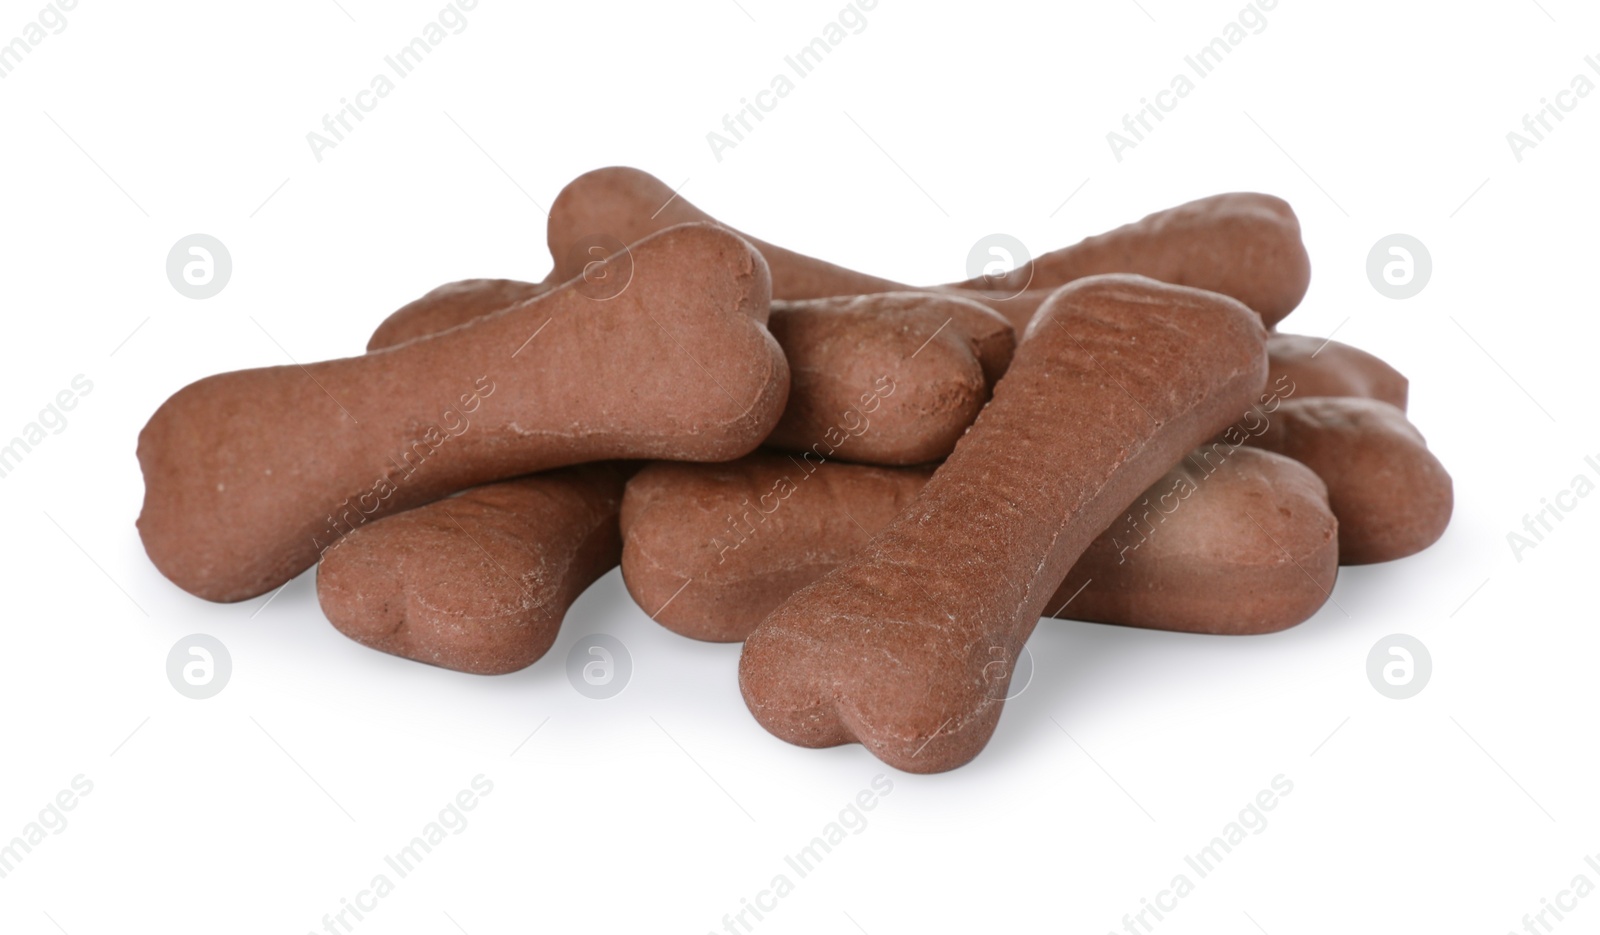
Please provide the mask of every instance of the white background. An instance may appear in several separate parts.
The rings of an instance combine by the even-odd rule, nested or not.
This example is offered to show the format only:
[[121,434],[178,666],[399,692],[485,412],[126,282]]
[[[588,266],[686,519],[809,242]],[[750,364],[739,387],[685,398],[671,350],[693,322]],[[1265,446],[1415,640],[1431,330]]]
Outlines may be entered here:
[[[1505,137],[1600,54],[1600,15],[1578,0],[1453,4],[1285,1],[1139,146],[1115,160],[1105,137],[1239,13],[1239,0],[944,4],[886,0],[738,146],[715,159],[705,137],[838,15],[839,1],[570,4],[486,1],[337,148],[314,160],[305,137],[438,13],[440,0],[137,4],[86,0],[0,84],[0,261],[5,287],[0,435],[8,440],[79,373],[95,384],[68,421],[0,482],[6,607],[0,679],[0,840],[16,834],[77,774],[94,783],[69,820],[0,881],[0,930],[10,933],[313,932],[479,773],[495,787],[454,835],[354,929],[366,933],[717,931],[880,772],[894,785],[855,833],[754,927],[758,932],[1111,931],[1188,867],[1183,864],[1280,773],[1294,788],[1254,834],[1155,927],[1160,933],[1508,932],[1570,884],[1600,847],[1594,752],[1598,496],[1584,499],[1538,547],[1515,558],[1505,536],[1600,460],[1594,401],[1597,94],[1518,162]],[[1456,517],[1440,544],[1404,562],[1342,570],[1332,602],[1309,622],[1276,637],[1223,640],[1045,620],[1030,643],[1036,674],[977,761],[943,776],[894,774],[856,746],[810,751],[776,741],[750,718],[736,690],[737,647],[692,643],[652,624],[611,573],[573,606],[555,650],[527,671],[492,679],[441,671],[360,648],[325,623],[307,573],[271,601],[208,605],[168,584],[145,559],[133,524],[142,498],[134,437],[164,397],[207,373],[355,354],[387,312],[441,282],[470,276],[544,277],[543,208],[575,174],[611,163],[646,168],[718,217],[775,243],[905,282],[963,279],[968,247],[1000,230],[1042,252],[1185,200],[1229,189],[1278,193],[1298,210],[1315,268],[1309,296],[1282,330],[1336,338],[1379,354],[1412,378],[1411,415],[1455,478]],[[618,698],[590,701],[568,685],[563,662],[574,639],[599,631],[628,645],[635,674]],[[1367,651],[1389,633],[1412,633],[1432,650],[1434,677],[1417,698],[1392,702],[1367,683]],[[195,231],[218,236],[233,254],[233,279],[215,299],[184,299],[165,278],[168,248]],[[190,633],[213,634],[232,652],[233,680],[210,701],[182,698],[165,677],[167,650]],[[1433,255],[1433,279],[1415,299],[1382,298],[1364,273],[1368,249],[1395,231],[1420,237]],[[40,0],[3,0],[0,42],[21,34]],[[1600,927],[1600,898],[1586,898],[1556,931]]]

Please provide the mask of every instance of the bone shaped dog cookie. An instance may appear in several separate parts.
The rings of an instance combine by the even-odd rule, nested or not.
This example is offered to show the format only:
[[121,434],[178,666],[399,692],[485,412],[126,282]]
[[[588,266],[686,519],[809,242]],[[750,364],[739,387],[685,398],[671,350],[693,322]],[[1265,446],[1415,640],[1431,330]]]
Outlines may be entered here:
[[317,596],[325,615],[342,633],[371,648],[451,669],[479,674],[503,674],[524,668],[541,658],[554,642],[567,609],[589,585],[618,563],[620,548],[617,520],[625,472],[613,463],[575,466],[490,484],[361,526],[326,551],[318,565]]
[[[1280,630],[1309,618],[1329,597],[1338,569],[1337,528],[1322,480],[1300,463],[1264,450],[1220,444],[1196,448],[1153,485],[1092,543],[1044,608],[1048,615],[1129,626],[1215,634],[1265,633]],[[622,506],[622,576],[631,595],[658,623],[685,636],[712,641],[740,641],[795,592],[856,554],[911,501],[932,473],[932,468],[889,468],[803,459],[793,455],[759,451],[733,462],[711,465],[659,462],[648,465],[629,481]]]
[[[1282,199],[1255,193],[1230,193],[1204,198],[1151,214],[1141,220],[1038,257],[1010,278],[969,280],[944,286],[989,304],[1020,331],[1052,289],[1074,279],[1102,273],[1132,273],[1234,296],[1258,312],[1269,327],[1297,307],[1309,284],[1310,268],[1297,217]],[[642,171],[624,166],[589,171],[568,184],[552,203],[546,231],[558,281],[581,274],[593,237],[604,234],[627,243],[665,225],[694,221],[720,223],[658,179]],[[842,267],[744,235],[766,257],[772,269],[774,298],[797,299],[911,290],[916,288]]]
[[1257,315],[1234,299],[1132,275],[1089,277],[1064,287],[1043,305],[988,407],[915,499],[857,555],[791,597],[747,639],[740,662],[740,688],[756,720],[780,738],[809,747],[859,741],[884,762],[912,772],[937,772],[969,762],[989,740],[1003,706],[984,670],[997,661],[1007,670],[1069,568],[1128,504],[1194,446],[1228,425],[1253,403],[1266,379],[1265,331]]
[[[766,323],[789,361],[791,385],[786,407],[766,444],[794,451],[826,451],[826,457],[871,464],[906,465],[942,459],[975,417],[1011,360],[1017,335],[1001,316],[976,301],[938,292],[904,292],[773,302]],[[380,327],[368,348],[403,342],[498,312],[496,303],[541,294],[545,285],[501,280],[473,280],[444,285],[393,313]]]
[[762,256],[736,235],[713,225],[684,225],[653,236],[631,247],[629,288],[603,302],[584,295],[577,280],[505,311],[437,335],[356,358],[242,371],[205,378],[179,391],[158,409],[140,434],[138,454],[147,487],[138,526],[148,554],[161,572],[185,590],[207,599],[232,602],[265,593],[312,565],[325,547],[362,522],[487,482],[584,461],[634,458],[728,460],[749,452],[769,433],[784,408],[790,375],[782,352],[762,324],[770,302],[770,282]]

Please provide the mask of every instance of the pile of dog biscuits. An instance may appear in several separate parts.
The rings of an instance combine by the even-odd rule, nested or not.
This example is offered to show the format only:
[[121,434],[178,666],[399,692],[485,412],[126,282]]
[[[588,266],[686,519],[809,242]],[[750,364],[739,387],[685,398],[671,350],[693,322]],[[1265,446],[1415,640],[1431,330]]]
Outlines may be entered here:
[[138,527],[151,562],[179,588],[211,601],[240,601],[269,592],[315,565],[320,606],[338,630],[372,648],[463,672],[498,675],[530,666],[552,647],[567,609],[588,586],[618,564],[629,592],[652,620],[695,640],[744,641],[738,678],[749,711],[775,736],[808,747],[857,742],[897,769],[928,774],[961,766],[979,753],[997,725],[1018,653],[1042,616],[1207,634],[1267,634],[1307,620],[1329,599],[1339,565],[1392,561],[1425,549],[1442,535],[1452,513],[1452,481],[1406,416],[1407,379],[1375,356],[1337,342],[1275,331],[1306,293],[1311,269],[1295,214],[1280,198],[1243,192],[1200,199],[1039,257],[1007,273],[925,288],[897,283],[792,252],[724,226],[643,171],[608,167],[574,179],[552,204],[547,235],[555,267],[542,283],[476,279],[444,285],[384,319],[359,357],[217,374],[178,390],[151,418],[138,439],[146,492]]

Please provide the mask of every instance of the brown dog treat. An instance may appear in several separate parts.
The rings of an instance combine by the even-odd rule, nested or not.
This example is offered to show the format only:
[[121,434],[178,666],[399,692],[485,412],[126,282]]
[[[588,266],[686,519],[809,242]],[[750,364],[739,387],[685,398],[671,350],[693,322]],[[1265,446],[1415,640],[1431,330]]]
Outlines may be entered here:
[[498,312],[549,291],[560,283],[530,283],[501,279],[472,279],[445,284],[395,311],[379,325],[369,340],[366,350],[373,351],[397,345],[417,337],[439,333],[466,322]]
[[995,293],[978,290],[947,286],[935,287],[942,292],[982,303],[1010,323],[1019,340],[1040,306],[1055,291],[1055,287],[1050,288],[1028,289],[1016,294]]
[[[1237,634],[1273,632],[1306,620],[1328,599],[1338,569],[1337,528],[1322,481],[1304,465],[1263,450],[1223,446],[1198,448],[1152,486],[1091,545],[1044,608],[1049,615],[1129,626],[1202,633]],[[635,600],[661,624],[687,637],[720,642],[740,641],[788,597],[861,550],[925,484],[932,469],[887,469],[758,453],[723,465],[654,464],[629,481],[623,504],[623,578]]]
[[779,606],[747,639],[740,664],[741,691],[759,723],[790,743],[823,747],[858,740],[882,760],[907,771],[936,772],[966,763],[985,745],[999,717],[1005,689],[990,676],[997,662],[1009,673],[1022,644],[1072,564],[1129,503],[1197,444],[1231,422],[1253,401],[1266,379],[1265,333],[1258,316],[1232,298],[1128,275],[1085,278],[1062,289],[1043,306],[989,405],[913,502],[856,555]]
[[1351,397],[1313,397],[1285,399],[1260,435],[1249,435],[1243,443],[1286,455],[1314,470],[1327,485],[1330,506],[1338,520],[1340,562],[1349,565],[1389,561],[1417,553],[1441,538],[1453,512],[1453,486],[1449,473],[1427,448],[1423,437],[1398,408],[1379,400]]
[[908,293],[884,293],[862,298],[841,297],[835,300],[816,300],[816,304],[827,307],[861,309],[864,315],[868,310],[886,315],[914,314],[941,318],[940,327],[949,329],[959,335],[976,357],[986,382],[991,389],[1009,367],[1021,332],[1011,327],[1005,318],[983,303],[957,296],[946,296],[936,292],[920,291]]
[[682,635],[707,641],[732,642],[744,639],[762,619],[790,595],[860,551],[870,537],[904,509],[932,473],[932,468],[887,468],[816,460],[796,455],[759,452],[733,462],[711,465],[657,463],[645,467],[628,483],[621,514],[624,532],[623,578],[634,600],[659,623]]
[[[797,452],[837,447],[837,457],[868,464],[905,465],[942,459],[973,420],[1011,359],[1017,336],[1001,316],[979,303],[941,292],[897,293],[773,303],[767,325],[788,359],[792,382],[786,408],[768,443]],[[372,339],[400,342],[428,333],[424,328],[443,330],[495,310],[484,294],[499,297],[517,292],[509,281],[487,280],[444,286],[391,316]],[[541,286],[519,284],[531,291]]]
[[1045,608],[1051,616],[1129,626],[1196,633],[1239,635],[1275,632],[1307,620],[1330,598],[1339,565],[1338,524],[1329,506],[1326,486],[1314,472],[1294,460],[1260,450],[1226,445],[1198,447],[1154,485],[1089,546]]
[[1270,334],[1268,340],[1270,382],[1275,384],[1281,378],[1287,378],[1294,389],[1292,395],[1298,397],[1359,397],[1382,400],[1404,411],[1407,405],[1408,379],[1378,357],[1357,348],[1331,340],[1291,334]]
[[190,384],[161,406],[140,435],[138,453],[147,486],[139,527],[149,557],[165,575],[192,594],[218,601],[244,600],[274,588],[315,563],[321,549],[363,522],[492,481],[574,463],[611,459],[728,460],[750,452],[775,426],[787,395],[788,369],[780,349],[761,323],[771,302],[766,266],[759,254],[737,236],[709,224],[667,230],[631,247],[632,282],[606,301],[587,297],[572,282],[498,315],[363,357],[226,373]]
[[1207,197],[1154,213],[1140,220],[1033,259],[1004,278],[979,277],[952,286],[1009,295],[1023,289],[1049,289],[1089,275],[1120,272],[1137,273],[1169,283],[1200,288],[1232,296],[1258,312],[1269,328],[1300,304],[1309,284],[1310,266],[1297,217],[1290,206],[1280,198],[1260,193],[1229,193]]
[[490,675],[517,671],[540,659],[553,644],[567,609],[589,585],[618,563],[621,551],[617,520],[625,474],[614,465],[600,464],[568,468],[487,485],[361,526],[325,552],[318,565],[317,594],[325,615],[343,634],[373,649],[459,671]]
[[775,447],[872,464],[907,465],[939,460],[948,454],[988,400],[992,384],[1009,364],[1015,338],[1008,323],[979,303],[935,293],[882,293],[873,295],[774,303],[768,325],[789,360],[792,383],[787,408],[767,443]]
[[[1283,318],[1301,301],[1309,282],[1309,261],[1301,238],[1298,220],[1285,201],[1268,195],[1244,193],[1213,196],[1152,214],[1142,220],[1033,260],[1031,297],[1012,296],[1031,283],[978,278],[946,287],[991,306],[1021,331],[1031,313],[1053,289],[1073,279],[1100,273],[1131,273],[1232,295],[1258,311],[1269,325]],[[570,182],[551,206],[547,231],[557,280],[579,275],[598,235],[629,242],[665,225],[694,221],[719,223],[660,180],[635,168],[613,167],[591,171]],[[802,299],[898,291],[916,291],[915,287],[847,269],[743,235],[762,252],[771,266],[776,299]]]
[[[587,172],[566,185],[550,206],[546,237],[554,264],[553,278],[564,280],[580,274],[597,237],[610,237],[628,244],[666,226],[691,222],[719,223],[653,175],[627,167],[608,167]],[[911,290],[915,288],[799,254],[747,235],[740,234],[764,255],[771,269],[774,298],[790,300]]]
[[[903,313],[932,315],[943,311],[940,324],[946,322],[969,342],[983,369],[985,378],[991,384],[1002,376],[1014,351],[1018,330],[1006,326],[1007,319],[987,304],[962,296],[958,289],[832,297],[832,301],[816,300],[778,301],[773,304],[791,310],[808,307],[831,311]],[[368,350],[376,350],[445,330],[493,313],[550,290],[549,284],[487,279],[446,283],[389,315],[369,340]],[[1027,318],[1031,318],[1033,309],[1048,293],[1042,290],[1027,293]]]

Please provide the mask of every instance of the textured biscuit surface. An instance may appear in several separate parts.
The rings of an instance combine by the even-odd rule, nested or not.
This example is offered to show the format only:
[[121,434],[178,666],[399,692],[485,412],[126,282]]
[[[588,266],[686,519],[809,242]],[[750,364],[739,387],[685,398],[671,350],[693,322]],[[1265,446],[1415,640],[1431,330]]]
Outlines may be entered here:
[[1085,276],[1116,272],[1136,273],[1173,284],[1190,286],[1232,296],[1258,312],[1269,328],[1296,308],[1310,285],[1310,264],[1296,215],[1284,200],[1261,193],[1226,193],[1200,199],[1150,214],[1142,219],[1038,257],[1014,273],[1011,281],[970,280],[953,285],[970,289],[1050,289]]
[[367,350],[372,351],[397,345],[417,337],[432,335],[506,309],[549,291],[558,284],[525,282],[503,279],[473,279],[447,283],[395,311],[379,325],[369,340]]
[[1294,389],[1290,395],[1303,398],[1318,397],[1361,397],[1375,399],[1391,404],[1403,412],[1407,405],[1409,380],[1378,357],[1355,347],[1331,340],[1291,334],[1272,334],[1268,336],[1269,383],[1274,385],[1285,378]]
[[659,464],[648,465],[628,482],[622,512],[624,536],[623,578],[633,598],[658,622],[681,635],[717,642],[742,641],[764,617],[795,592],[860,551],[869,539],[905,507],[931,476],[932,468],[883,468],[762,451],[723,465]]
[[1014,349],[1015,333],[999,315],[970,300],[932,293],[882,293],[872,295],[774,303],[768,326],[788,357],[792,382],[788,405],[767,444],[794,451],[812,451],[837,445],[839,458],[871,464],[908,466],[945,457],[988,399],[992,384],[1005,371]]
[[[1141,220],[1036,258],[1016,281],[976,279],[941,287],[989,305],[1008,319],[1019,333],[1051,290],[1075,279],[1103,273],[1131,273],[1233,296],[1258,312],[1269,327],[1297,307],[1309,284],[1310,268],[1297,217],[1285,201],[1266,194],[1230,193],[1204,198],[1151,214]],[[551,205],[547,233],[557,280],[579,275],[586,260],[585,247],[599,234],[630,242],[661,226],[692,221],[717,221],[658,179],[635,168],[611,167],[591,171],[570,182]],[[772,270],[774,296],[781,300],[915,290],[910,286],[829,263],[744,235],[767,258]]]
[[1060,290],[1040,309],[990,404],[916,498],[859,553],[779,606],[747,639],[740,663],[740,688],[756,720],[780,738],[809,747],[859,741],[882,760],[907,771],[934,772],[960,766],[978,753],[992,734],[1005,698],[985,673],[998,660],[1009,673],[1017,653],[1072,564],[1129,503],[1194,446],[1238,418],[1266,382],[1265,332],[1257,315],[1231,298],[1133,276],[1115,275],[1082,279]]
[[147,487],[138,526],[149,557],[166,576],[192,594],[218,601],[243,600],[270,590],[314,564],[320,551],[346,532],[370,520],[480,484],[570,464],[611,459],[728,460],[752,451],[781,416],[790,379],[782,352],[761,323],[771,302],[766,266],[760,255],[735,235],[713,225],[687,225],[662,232],[631,247],[632,282],[622,293],[603,301],[588,298],[572,282],[500,314],[362,357],[220,374],[190,384],[161,406],[140,434],[138,454]]
[[1340,562],[1350,565],[1390,561],[1422,551],[1441,537],[1453,513],[1453,486],[1451,477],[1401,410],[1380,400],[1352,397],[1289,398],[1272,414],[1267,429],[1246,443],[1288,456],[1314,470],[1327,486],[1330,506],[1338,519]]
[[[691,222],[720,223],[657,178],[640,170],[626,167],[608,167],[587,172],[566,185],[551,204],[547,227],[547,242],[554,264],[553,279],[564,280],[580,275],[588,258],[588,244],[601,235],[628,244],[666,226]],[[913,287],[861,273],[779,247],[750,236],[741,234],[763,254],[771,268],[773,296],[780,299],[803,299],[909,290]]]
[[[1258,449],[1222,445],[1197,448],[1152,486],[1096,538],[1045,606],[1047,615],[1137,627],[1217,634],[1266,633],[1307,620],[1327,600],[1337,574],[1337,528],[1322,480],[1296,461]],[[632,596],[657,622],[682,635],[713,641],[740,641],[795,592],[857,553],[910,502],[931,475],[932,467],[896,469],[802,460],[794,456],[761,452],[718,466],[660,463],[645,467],[628,484],[623,505],[623,577]]]
[[624,472],[609,463],[571,467],[487,485],[364,525],[327,550],[318,564],[317,593],[324,614],[345,635],[373,649],[455,670],[480,674],[500,674],[520,670],[541,658],[553,643],[567,609],[591,583],[617,564],[620,557],[619,516]]
[[1338,524],[1330,507],[1326,487],[1314,472],[1293,460],[1261,450],[1224,444],[1196,448],[1153,486],[1088,547],[1046,607],[1051,616],[1163,630],[1234,635],[1275,632],[1305,621],[1328,601],[1339,569]]
[[[1000,315],[978,302],[932,291],[773,302],[767,325],[787,358],[792,380],[785,410],[768,443],[794,452],[839,446],[839,458],[871,464],[905,465],[944,458],[974,418],[1012,358],[1016,334]],[[498,280],[479,280],[445,285],[389,316],[368,347],[409,340],[499,311],[493,302],[540,293],[541,285]]]

